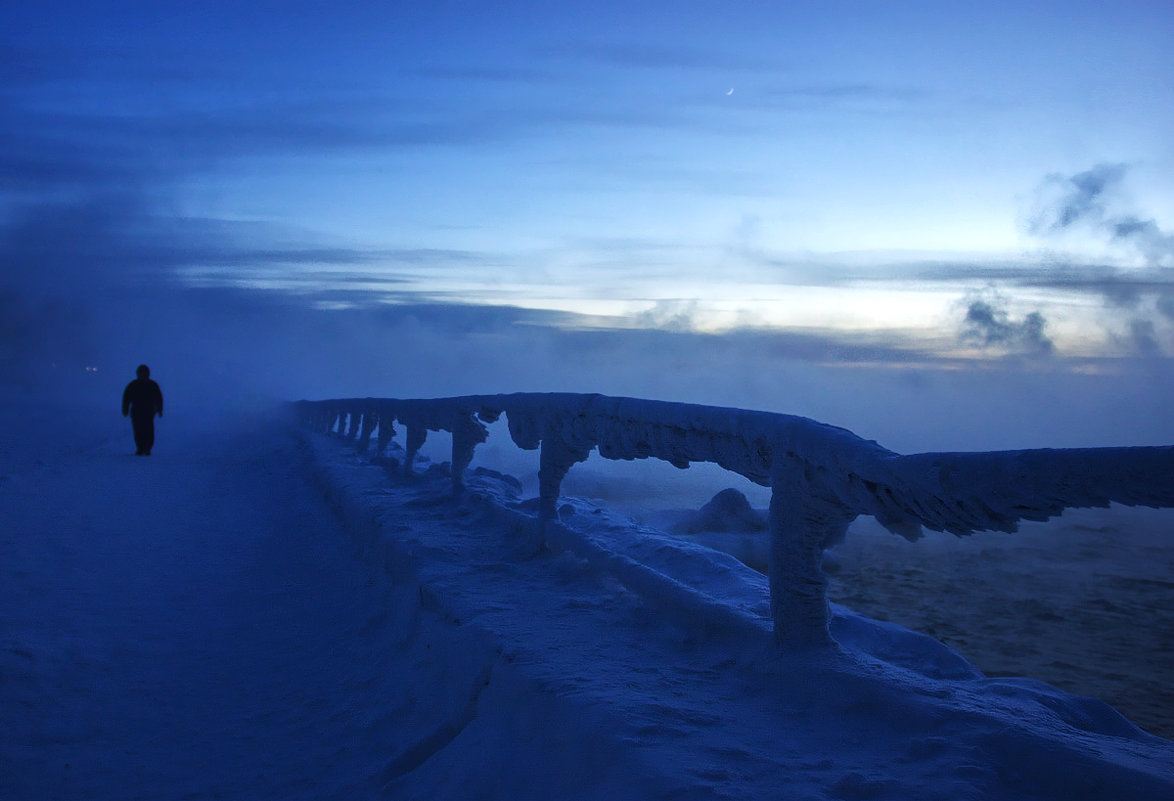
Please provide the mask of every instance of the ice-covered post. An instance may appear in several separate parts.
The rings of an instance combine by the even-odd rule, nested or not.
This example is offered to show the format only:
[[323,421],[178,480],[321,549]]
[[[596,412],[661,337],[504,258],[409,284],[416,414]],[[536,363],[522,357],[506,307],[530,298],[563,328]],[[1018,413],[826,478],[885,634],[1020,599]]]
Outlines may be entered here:
[[378,432],[376,446],[376,457],[381,456],[385,451],[388,445],[395,434],[392,415],[385,411],[378,416]]
[[405,458],[404,469],[405,475],[412,475],[412,467],[416,455],[425,442],[427,435],[427,429],[424,425],[409,423],[407,429],[405,448]]
[[772,494],[769,509],[770,546],[768,564],[771,609],[775,639],[780,645],[798,647],[830,644],[827,580],[821,566],[823,551],[842,540],[850,523],[857,516],[822,487],[817,477],[797,457],[776,457],[771,476]]
[[455,493],[460,493],[463,488],[463,476],[465,471],[472,462],[476,446],[488,438],[488,433],[485,427],[477,421],[472,412],[460,414],[457,421],[453,424],[452,439],[451,477]]
[[378,420],[378,416],[371,408],[367,408],[363,413],[361,429],[359,433],[358,450],[359,453],[365,453],[369,450],[370,440]]
[[571,445],[560,435],[554,425],[547,425],[541,442],[539,476],[539,520],[541,524],[557,518],[557,503],[560,493],[561,482],[568,472],[571,466],[588,458],[590,450]]

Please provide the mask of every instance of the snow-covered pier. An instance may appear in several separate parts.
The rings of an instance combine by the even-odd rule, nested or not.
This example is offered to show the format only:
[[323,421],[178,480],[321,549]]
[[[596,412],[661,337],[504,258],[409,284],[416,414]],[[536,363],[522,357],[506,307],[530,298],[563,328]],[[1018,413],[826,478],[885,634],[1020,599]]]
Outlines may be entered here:
[[[1174,787],[1174,743],[1138,728],[1105,701],[1033,680],[984,672],[932,636],[831,603],[832,648],[775,648],[767,578],[722,551],[637,524],[569,491],[536,520],[539,501],[518,490],[517,481],[474,465],[454,498],[451,473],[418,459],[414,477],[403,477],[404,453],[383,440],[393,459],[357,455],[326,421],[330,404],[302,407],[335,437],[305,431],[266,408],[193,416],[177,403],[149,460],[135,456],[126,422],[108,407],[59,406],[0,398],[0,409],[23,424],[0,431],[0,799],[1168,799]],[[1142,692],[1165,676],[1160,634],[1149,667],[1084,633],[1089,651],[1140,679]],[[367,423],[370,454],[393,420],[409,429],[431,419],[347,415],[341,434],[361,437]],[[633,449],[670,453],[669,434],[627,425]],[[1156,555],[1128,539],[1125,528],[1097,534],[1142,559]],[[1022,626],[1008,635],[1015,646],[1052,648]],[[521,433],[543,416],[525,419],[524,404],[501,410]],[[1151,582],[1153,605],[1169,605],[1161,582]],[[531,558],[532,537],[542,534],[550,547]],[[684,409],[661,406],[661,422]]]
[[1174,446],[899,454],[843,429],[802,417],[757,411],[588,394],[522,393],[429,399],[344,399],[297,402],[294,406],[305,425],[355,440],[360,451],[382,453],[395,434],[394,423],[406,427],[406,469],[432,430],[452,434],[451,474],[455,490],[460,490],[477,445],[489,438],[487,425],[506,415],[512,440],[524,450],[539,450],[539,514],[535,532],[539,546],[550,523],[555,520],[561,482],[573,465],[586,459],[593,449],[607,459],[660,459],[684,469],[694,462],[711,462],[771,489],[769,571],[771,610],[776,640],[789,646],[830,642],[827,584],[821,565],[823,551],[842,540],[850,523],[860,515],[871,516],[889,530],[913,541],[924,528],[964,535],[983,530],[1014,531],[1021,520],[1044,521],[1068,508],[1105,507],[1111,503],[1158,508],[1174,507]]

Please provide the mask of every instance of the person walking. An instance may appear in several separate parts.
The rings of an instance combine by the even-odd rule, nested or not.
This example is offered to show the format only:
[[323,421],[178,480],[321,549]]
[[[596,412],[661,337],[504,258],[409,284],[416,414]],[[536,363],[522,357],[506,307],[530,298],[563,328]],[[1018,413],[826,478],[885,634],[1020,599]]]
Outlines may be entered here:
[[150,379],[150,371],[148,365],[140,365],[136,371],[137,378],[129,383],[125,388],[122,399],[122,413],[124,417],[131,416],[137,455],[150,455],[154,442],[154,418],[157,414],[161,419],[163,411],[163,399],[160,387],[155,381]]

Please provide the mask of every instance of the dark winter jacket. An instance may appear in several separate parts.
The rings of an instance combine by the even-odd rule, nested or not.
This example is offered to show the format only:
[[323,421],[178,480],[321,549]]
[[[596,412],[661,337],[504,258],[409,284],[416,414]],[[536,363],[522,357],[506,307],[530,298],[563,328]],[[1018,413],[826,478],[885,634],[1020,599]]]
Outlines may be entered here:
[[163,405],[162,393],[159,386],[155,381],[148,378],[139,378],[129,383],[124,391],[122,399],[122,413],[125,417],[130,411],[137,417],[152,417],[157,414],[162,417]]

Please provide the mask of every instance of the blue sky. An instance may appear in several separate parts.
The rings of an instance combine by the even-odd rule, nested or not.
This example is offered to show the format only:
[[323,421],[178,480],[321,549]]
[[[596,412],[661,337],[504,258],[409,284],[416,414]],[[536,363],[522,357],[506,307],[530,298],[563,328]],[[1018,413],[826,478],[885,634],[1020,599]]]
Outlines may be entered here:
[[24,331],[44,317],[43,306],[157,290],[212,292],[340,313],[429,309],[421,318],[461,334],[492,336],[503,324],[573,331],[657,331],[685,336],[777,335],[772,344],[814,362],[956,365],[1012,358],[1101,371],[1113,360],[1164,359],[1174,352],[1174,49],[1174,10],[1166,3],[590,3],[69,3],[9,4],[0,17],[0,242],[10,329]]

